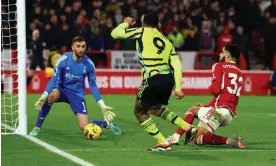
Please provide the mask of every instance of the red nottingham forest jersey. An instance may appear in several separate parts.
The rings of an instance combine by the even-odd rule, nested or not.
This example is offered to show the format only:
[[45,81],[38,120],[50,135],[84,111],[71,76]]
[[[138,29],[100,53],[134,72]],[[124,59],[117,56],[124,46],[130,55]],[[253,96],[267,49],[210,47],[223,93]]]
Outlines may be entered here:
[[233,113],[231,114],[236,115],[236,111],[235,111],[238,104],[239,97],[243,82],[243,77],[240,75],[242,74],[240,70],[234,62],[221,62],[214,64],[212,68],[213,78],[211,84],[209,88],[214,96],[210,103],[209,102],[209,106],[216,107],[225,107],[229,109]]

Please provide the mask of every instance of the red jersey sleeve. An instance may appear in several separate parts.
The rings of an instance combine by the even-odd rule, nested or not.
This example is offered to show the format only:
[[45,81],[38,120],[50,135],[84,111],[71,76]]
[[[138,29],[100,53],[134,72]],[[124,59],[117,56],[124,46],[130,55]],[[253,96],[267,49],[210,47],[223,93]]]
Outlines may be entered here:
[[217,63],[213,65],[212,68],[212,75],[213,73],[211,84],[209,87],[209,88],[211,91],[213,95],[218,95],[220,93],[221,89],[222,74],[223,74],[221,67],[219,64],[220,63]]

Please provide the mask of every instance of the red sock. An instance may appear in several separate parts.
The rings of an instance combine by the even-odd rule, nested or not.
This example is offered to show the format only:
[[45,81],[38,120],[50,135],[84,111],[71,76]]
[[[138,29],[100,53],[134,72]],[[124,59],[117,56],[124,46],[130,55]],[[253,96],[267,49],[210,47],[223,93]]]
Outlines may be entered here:
[[202,140],[202,144],[218,145],[226,144],[226,142],[228,138],[221,136],[216,135],[212,133],[206,133],[205,135],[204,133]]
[[[190,124],[193,124],[194,119],[194,115],[190,112],[187,112],[184,117],[184,119],[183,117],[184,121]],[[179,127],[178,129],[177,127],[176,133],[180,135],[182,135],[186,132],[181,128]]]

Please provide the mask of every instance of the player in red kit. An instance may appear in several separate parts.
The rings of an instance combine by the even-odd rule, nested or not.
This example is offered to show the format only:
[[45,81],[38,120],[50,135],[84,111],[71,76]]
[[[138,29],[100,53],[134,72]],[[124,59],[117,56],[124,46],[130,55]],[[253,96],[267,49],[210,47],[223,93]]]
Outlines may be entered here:
[[[213,77],[212,81],[209,88],[214,96],[209,104],[205,105],[198,103],[196,106],[189,108],[184,118],[185,122],[192,124],[196,116],[200,120],[197,129],[190,133],[186,133],[185,144],[186,144],[193,139],[195,144],[201,145],[208,144],[215,145],[219,145],[226,144],[231,145],[237,148],[246,148],[242,142],[241,137],[229,138],[222,136],[215,135],[214,133],[217,128],[228,125],[236,115],[236,107],[237,107],[243,80],[242,74],[240,70],[237,66],[235,62],[239,59],[240,52],[238,46],[233,44],[228,44],[223,48],[219,58],[220,62],[213,65],[212,69]],[[174,134],[167,139],[172,144],[179,144],[180,136],[184,134],[184,131],[180,128],[178,128],[175,134]]]

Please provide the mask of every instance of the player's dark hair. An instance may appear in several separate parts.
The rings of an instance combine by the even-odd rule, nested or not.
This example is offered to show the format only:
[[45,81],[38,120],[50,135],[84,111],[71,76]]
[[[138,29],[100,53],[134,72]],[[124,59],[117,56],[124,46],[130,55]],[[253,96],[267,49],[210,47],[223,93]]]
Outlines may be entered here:
[[157,28],[159,23],[159,18],[156,14],[150,13],[149,13],[145,15],[143,19],[143,24],[147,26],[149,26]]
[[73,43],[74,44],[76,42],[80,42],[85,41],[84,37],[80,36],[76,36],[75,38],[74,36]]
[[232,58],[234,58],[237,62],[239,60],[240,54],[240,49],[238,45],[234,44],[228,44],[224,47],[225,49],[225,50],[229,52]]

